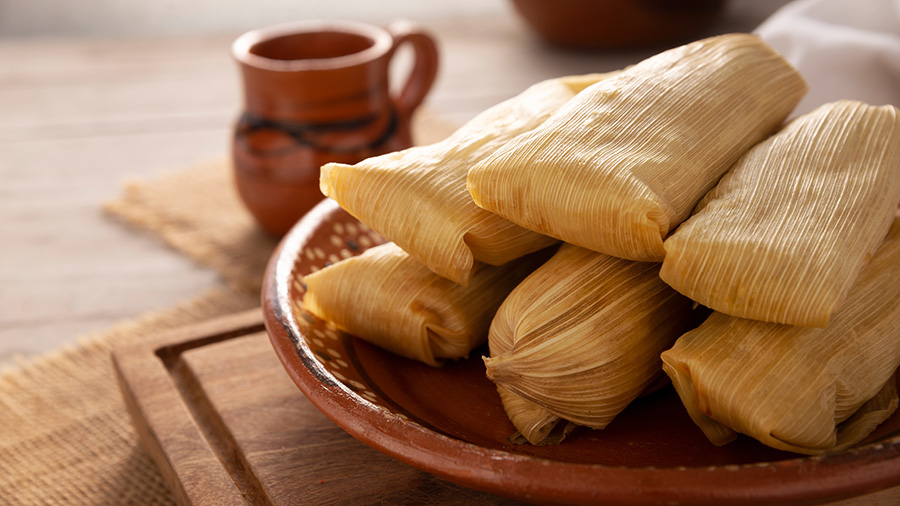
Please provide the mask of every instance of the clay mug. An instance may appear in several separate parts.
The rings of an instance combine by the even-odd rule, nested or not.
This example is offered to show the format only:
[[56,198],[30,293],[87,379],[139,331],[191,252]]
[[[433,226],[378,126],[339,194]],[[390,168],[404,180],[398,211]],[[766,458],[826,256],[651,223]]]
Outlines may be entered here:
[[[263,229],[280,237],[304,214],[324,197],[319,190],[319,167],[328,162],[355,163],[368,157],[411,147],[410,118],[429,90],[437,73],[438,57],[435,41],[413,23],[400,21],[381,27],[350,21],[308,21],[279,25],[245,33],[234,42],[232,49],[241,71],[244,91],[244,110],[235,127],[232,148],[235,182],[241,198]],[[392,96],[389,86],[389,64],[398,47],[406,42],[411,46],[415,57],[412,69],[398,96]]]

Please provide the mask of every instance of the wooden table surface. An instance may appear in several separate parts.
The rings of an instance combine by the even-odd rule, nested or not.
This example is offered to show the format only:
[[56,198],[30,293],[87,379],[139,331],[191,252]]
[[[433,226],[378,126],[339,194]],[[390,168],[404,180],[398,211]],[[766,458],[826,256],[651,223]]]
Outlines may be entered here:
[[[41,354],[123,320],[195,297],[220,283],[215,273],[198,266],[149,235],[131,230],[102,214],[101,204],[118,196],[125,181],[148,178],[227,154],[231,126],[241,106],[239,77],[228,48],[236,33],[216,36],[138,39],[0,39],[0,368],[11,365],[14,357]],[[458,18],[425,23],[439,41],[442,59],[438,81],[426,103],[431,110],[450,121],[460,123],[539,80],[561,75],[611,70],[630,64],[658,51],[572,53],[551,49],[539,43],[517,18],[511,15],[488,18]],[[786,0],[733,0],[719,22],[705,34],[751,30]]]

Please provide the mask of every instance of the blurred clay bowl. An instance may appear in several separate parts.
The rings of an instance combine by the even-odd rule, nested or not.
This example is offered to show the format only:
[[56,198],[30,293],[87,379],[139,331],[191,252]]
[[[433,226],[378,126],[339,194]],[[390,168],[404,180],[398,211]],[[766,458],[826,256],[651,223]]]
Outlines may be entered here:
[[530,27],[545,41],[553,45],[570,48],[602,49],[652,46],[686,39],[700,32],[711,24],[722,10],[726,0],[511,0],[516,9]]

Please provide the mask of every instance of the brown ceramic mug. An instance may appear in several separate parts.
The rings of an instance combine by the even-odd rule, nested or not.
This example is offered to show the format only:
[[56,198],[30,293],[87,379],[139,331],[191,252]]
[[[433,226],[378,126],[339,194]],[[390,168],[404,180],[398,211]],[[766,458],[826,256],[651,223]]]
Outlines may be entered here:
[[[434,40],[410,22],[398,21],[383,28],[362,23],[346,21],[314,21],[285,24],[248,32],[236,40],[232,48],[243,77],[245,108],[235,128],[232,147],[235,181],[241,198],[261,226],[269,233],[280,236],[323,197],[319,190],[319,167],[328,162],[355,163],[365,158],[411,146],[409,119],[429,90],[436,76],[438,57]],[[402,90],[395,98],[389,91],[389,64],[399,45],[408,42],[414,50],[415,63]]]

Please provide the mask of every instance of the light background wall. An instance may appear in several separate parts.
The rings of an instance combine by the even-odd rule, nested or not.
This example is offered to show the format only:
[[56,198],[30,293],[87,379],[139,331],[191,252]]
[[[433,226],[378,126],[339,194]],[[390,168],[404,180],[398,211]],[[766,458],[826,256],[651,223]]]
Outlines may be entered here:
[[512,6],[505,0],[0,0],[0,37],[87,36],[108,37],[230,33],[281,22],[303,19],[330,18],[354,19],[381,23],[400,17],[422,21],[433,19],[484,14],[489,15],[512,12]]

